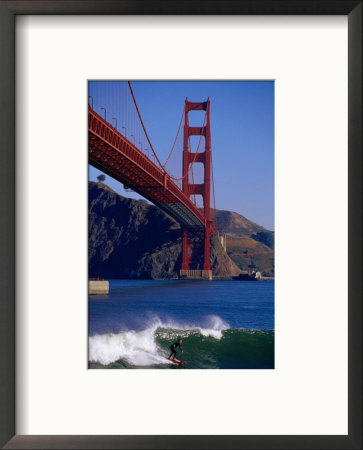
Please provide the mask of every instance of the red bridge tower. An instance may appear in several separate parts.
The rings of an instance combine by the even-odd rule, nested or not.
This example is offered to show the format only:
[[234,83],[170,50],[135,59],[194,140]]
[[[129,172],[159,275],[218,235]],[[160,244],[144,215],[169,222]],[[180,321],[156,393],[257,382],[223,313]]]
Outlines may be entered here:
[[[190,265],[193,253],[188,254],[189,248],[192,252],[192,243],[190,239],[193,229],[183,229],[182,252],[182,259],[181,276],[204,278],[212,279],[212,272],[210,266],[210,235],[212,231],[212,223],[210,210],[211,178],[211,144],[210,121],[210,99],[205,102],[189,102],[186,98],[185,105],[184,139],[183,152],[183,177],[182,192],[189,198],[193,195],[201,195],[203,199],[204,215],[205,219],[204,238],[204,250],[203,271],[188,270]],[[194,184],[190,183],[189,176],[191,165],[195,163],[202,163],[204,166],[204,180],[203,184]],[[207,112],[203,126],[199,127],[189,126],[188,112],[197,110],[203,110]],[[200,152],[192,153],[189,147],[189,140],[190,136],[204,136],[205,144],[204,152]]]

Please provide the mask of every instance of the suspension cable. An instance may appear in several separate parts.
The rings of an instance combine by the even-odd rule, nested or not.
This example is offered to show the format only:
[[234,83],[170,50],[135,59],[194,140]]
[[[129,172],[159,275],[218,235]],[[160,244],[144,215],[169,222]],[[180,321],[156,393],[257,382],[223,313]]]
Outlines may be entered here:
[[161,168],[165,171],[164,167],[161,163],[152,145],[145,127],[137,104],[130,80],[128,83],[137,112],[146,137],[150,146],[151,149],[154,154],[155,157],[159,164],[160,168]]
[[176,137],[175,138],[172,148],[163,167],[165,169],[166,166],[174,150],[179,134],[183,121],[185,114],[185,105],[183,108],[182,115],[179,126]]

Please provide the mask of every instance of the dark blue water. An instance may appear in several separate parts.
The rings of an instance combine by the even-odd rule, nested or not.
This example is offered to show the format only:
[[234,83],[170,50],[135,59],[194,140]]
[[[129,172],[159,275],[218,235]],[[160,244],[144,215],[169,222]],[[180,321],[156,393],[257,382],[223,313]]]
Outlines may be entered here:
[[184,281],[175,280],[167,281],[157,281],[111,280],[110,285],[110,294],[106,296],[90,296],[89,303],[89,335],[112,333],[117,333],[121,331],[140,330],[150,327],[157,321],[166,324],[176,324],[182,328],[191,327],[211,328],[215,323],[217,317],[231,328],[263,330],[274,330],[274,281],[253,282],[249,281]]

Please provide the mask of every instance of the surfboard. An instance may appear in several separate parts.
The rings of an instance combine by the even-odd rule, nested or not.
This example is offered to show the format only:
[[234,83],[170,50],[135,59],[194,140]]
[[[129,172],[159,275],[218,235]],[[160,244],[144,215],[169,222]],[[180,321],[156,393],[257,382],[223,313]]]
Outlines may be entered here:
[[186,364],[186,362],[184,361],[177,360],[166,358],[167,360],[173,363],[183,365],[181,364]]

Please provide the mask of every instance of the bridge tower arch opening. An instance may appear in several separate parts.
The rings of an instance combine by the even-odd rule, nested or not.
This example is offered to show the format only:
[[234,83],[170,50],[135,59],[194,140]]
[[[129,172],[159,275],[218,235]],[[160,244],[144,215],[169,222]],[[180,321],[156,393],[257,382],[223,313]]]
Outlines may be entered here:
[[[203,268],[201,272],[201,277],[211,279],[212,275],[210,264],[210,235],[212,231],[211,207],[211,142],[210,119],[210,99],[204,102],[190,102],[186,98],[185,103],[184,136],[183,141],[183,171],[182,192],[189,198],[194,195],[200,195],[203,199],[203,214],[205,218],[204,228],[203,259]],[[182,242],[182,260],[181,275],[188,276],[189,272],[195,272],[190,266],[192,262],[191,254],[194,253],[191,251],[193,244],[192,239],[192,235],[199,232],[193,229],[184,228]],[[191,167],[195,163],[202,163],[204,167],[204,179],[202,184],[193,184],[190,179],[189,174]],[[190,111],[205,111],[205,118],[202,126],[190,126],[188,115]],[[204,137],[204,152],[192,152],[189,145],[191,136],[200,136]]]

